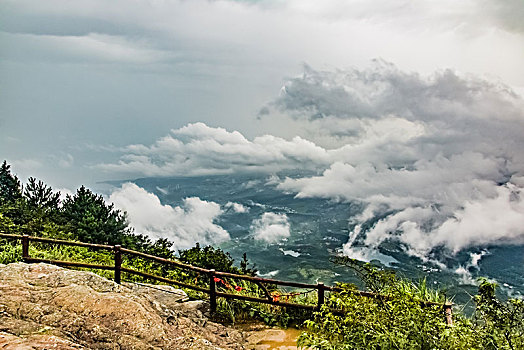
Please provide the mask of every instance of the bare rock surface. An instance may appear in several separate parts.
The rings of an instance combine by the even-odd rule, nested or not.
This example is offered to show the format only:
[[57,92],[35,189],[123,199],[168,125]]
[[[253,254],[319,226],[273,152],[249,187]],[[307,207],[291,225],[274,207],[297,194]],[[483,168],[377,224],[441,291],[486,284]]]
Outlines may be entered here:
[[188,301],[184,292],[169,286],[154,286],[130,284],[120,285],[90,272],[70,270],[47,264],[34,264],[15,263],[0,266],[0,349],[247,349],[254,348],[246,341],[250,334],[210,321],[207,317],[207,303],[202,301]]

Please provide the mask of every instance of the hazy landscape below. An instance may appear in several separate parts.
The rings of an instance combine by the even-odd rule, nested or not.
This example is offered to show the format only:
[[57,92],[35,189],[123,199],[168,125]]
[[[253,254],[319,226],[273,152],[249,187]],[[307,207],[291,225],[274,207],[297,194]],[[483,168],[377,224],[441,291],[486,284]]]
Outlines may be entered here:
[[[110,198],[118,207],[128,211],[130,222],[139,233],[145,233],[153,237],[170,239],[178,249],[188,248],[196,242],[217,245],[230,252],[237,262],[245,251],[250,261],[256,263],[261,275],[278,279],[314,282],[320,281],[329,284],[339,281],[360,282],[351,270],[331,263],[331,259],[338,255],[346,255],[366,261],[372,261],[393,268],[405,276],[414,279],[426,277],[435,287],[446,290],[449,296],[457,295],[456,301],[468,301],[468,293],[475,293],[475,277],[484,276],[495,279],[500,285],[503,293],[515,296],[524,294],[524,273],[521,267],[524,260],[524,246],[516,244],[486,244],[468,246],[454,253],[444,246],[434,246],[426,257],[412,254],[409,246],[392,237],[374,246],[366,245],[366,234],[384,218],[380,216],[372,217],[362,224],[355,220],[361,213],[364,207],[361,203],[314,198],[298,198],[294,195],[277,190],[275,177],[239,175],[166,178],[145,178],[123,183],[113,182],[107,185],[114,186]],[[306,175],[288,173],[289,178]],[[362,229],[355,234],[356,225],[361,225]]]

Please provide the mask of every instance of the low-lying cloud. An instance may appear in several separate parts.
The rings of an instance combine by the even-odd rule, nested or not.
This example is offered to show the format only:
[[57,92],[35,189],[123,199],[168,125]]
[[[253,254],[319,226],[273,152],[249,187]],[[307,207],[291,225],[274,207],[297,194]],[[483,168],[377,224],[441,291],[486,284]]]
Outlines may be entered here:
[[286,169],[295,169],[301,167],[315,167],[319,164],[327,165],[326,150],[303,138],[295,137],[290,141],[270,135],[257,137],[250,141],[237,131],[230,132],[222,128],[213,128],[201,123],[193,123],[179,129],[172,130],[170,134],[160,139],[150,146],[142,145],[131,145],[124,149],[125,154],[117,164],[101,164],[96,168],[113,173],[153,176],[167,176],[178,175],[191,176],[221,174],[229,174],[239,172],[274,172]]
[[[198,123],[175,130],[152,145],[132,145],[123,150],[124,154],[118,163],[98,165],[100,169],[137,175],[190,175],[262,172],[273,174],[283,170],[313,170],[317,175],[277,179],[277,188],[302,198],[315,197],[362,203],[364,209],[361,214],[350,219],[350,228],[354,228],[348,243],[363,242],[372,249],[389,239],[400,241],[411,254],[427,257],[435,247],[444,247],[453,254],[466,247],[502,243],[519,244],[524,242],[524,201],[523,197],[524,179],[524,101],[508,87],[500,83],[469,76],[463,76],[449,70],[438,72],[431,76],[403,72],[387,62],[378,61],[368,69],[352,69],[325,72],[306,67],[303,75],[289,80],[276,100],[266,106],[263,117],[291,121],[299,125],[301,135],[289,140],[271,135],[265,135],[249,140],[237,131],[232,132]],[[257,238],[274,241],[289,234],[285,218],[268,212],[251,227]],[[343,250],[349,253],[351,246],[345,246]]]
[[268,243],[276,243],[282,241],[290,236],[290,225],[286,214],[279,214],[270,212],[266,212],[258,219],[254,220],[251,226],[251,231],[253,232],[255,240],[260,240],[264,241]]
[[126,183],[110,195],[109,200],[118,208],[127,212],[129,221],[138,233],[144,234],[154,239],[165,238],[173,242],[175,249],[188,249],[198,242],[202,244],[217,244],[230,239],[229,233],[214,222],[223,212],[219,204],[202,200],[196,197],[185,198],[182,206],[173,207],[169,205],[163,205],[157,196],[132,183]]
[[[287,82],[282,95],[273,103],[274,108],[289,112],[296,118],[318,123],[329,118],[352,121],[353,129],[348,131],[348,143],[335,151],[337,160],[319,176],[285,180],[278,188],[295,193],[300,197],[320,197],[363,202],[366,206],[364,212],[352,221],[358,234],[362,235],[367,246],[377,247],[387,239],[400,240],[411,253],[424,257],[434,248],[442,246],[454,253],[466,247],[499,243],[524,243],[524,229],[518,224],[524,222],[524,205],[522,179],[524,172],[524,107],[523,100],[505,86],[476,78],[459,76],[451,71],[440,72],[428,78],[402,72],[389,64],[379,63],[376,67],[365,71],[354,70],[331,72],[318,72],[307,68],[305,75]],[[405,125],[407,132],[390,132],[380,126],[392,118],[397,119],[392,125]],[[378,216],[384,217],[365,232],[360,232],[360,225]]]
[[239,203],[231,202],[227,202],[224,206],[226,209],[231,210],[236,213],[245,213],[249,212],[249,208]]

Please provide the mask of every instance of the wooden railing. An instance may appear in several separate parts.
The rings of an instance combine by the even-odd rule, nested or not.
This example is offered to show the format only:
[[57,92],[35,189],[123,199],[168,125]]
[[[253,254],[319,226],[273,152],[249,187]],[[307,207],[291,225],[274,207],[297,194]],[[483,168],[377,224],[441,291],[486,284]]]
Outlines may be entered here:
[[[319,310],[325,301],[325,291],[340,292],[345,289],[325,285],[321,282],[314,284],[269,279],[247,275],[242,275],[206,269],[175,261],[124,248],[119,245],[114,246],[53,239],[41,237],[0,233],[0,237],[9,240],[21,240],[22,246],[22,258],[24,262],[31,263],[41,262],[60,266],[108,270],[114,271],[114,281],[120,284],[122,272],[158,281],[209,294],[211,314],[216,311],[216,303],[217,297],[269,304],[278,306],[313,310]],[[68,261],[36,258],[30,256],[29,251],[30,242],[46,243],[67,246],[73,246],[89,248],[100,250],[112,251],[114,256],[114,265],[105,265]],[[179,281],[129,268],[122,266],[122,254],[126,254],[150,260],[161,264],[195,272],[208,278],[208,288]],[[274,285],[315,290],[317,294],[317,305],[300,304],[281,301],[267,291],[265,285]],[[248,281],[257,284],[265,294],[265,298],[256,297],[247,295],[220,292],[217,288],[216,281],[222,281],[221,277]],[[443,308],[447,324],[452,324],[452,304],[422,301],[423,306],[439,306]],[[357,291],[353,293],[366,297],[384,299],[389,299],[388,296],[362,291]],[[342,314],[343,310],[334,310],[337,314]]]

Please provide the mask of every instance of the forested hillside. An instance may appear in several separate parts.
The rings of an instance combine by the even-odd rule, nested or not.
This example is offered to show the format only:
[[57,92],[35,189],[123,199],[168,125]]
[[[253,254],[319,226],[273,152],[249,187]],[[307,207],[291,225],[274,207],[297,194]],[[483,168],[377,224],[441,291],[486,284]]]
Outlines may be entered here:
[[[441,306],[427,306],[427,301],[443,303],[450,298],[443,291],[431,290],[423,281],[413,282],[398,277],[393,273],[350,259],[340,258],[337,262],[357,271],[366,285],[367,290],[384,296],[384,298],[370,298],[357,294],[353,285],[339,284],[343,292],[331,293],[321,310],[312,314],[267,305],[263,306],[241,301],[220,301],[217,318],[223,321],[234,322],[256,318],[270,324],[305,326],[305,330],[299,340],[300,344],[318,349],[518,349],[524,349],[524,302],[518,298],[503,302],[496,297],[496,284],[484,279],[479,282],[479,293],[471,300],[477,305],[473,317],[462,316],[460,305],[454,308],[454,325],[447,325]],[[26,184],[22,184],[5,160],[0,168],[0,232],[14,234],[40,236],[101,244],[118,245],[169,259],[178,259],[187,263],[220,271],[254,275],[258,272],[245,257],[237,267],[230,255],[215,247],[201,247],[197,244],[194,248],[177,252],[172,249],[172,243],[164,239],[154,241],[134,230],[127,222],[125,213],[117,209],[101,196],[82,186],[75,193],[64,198],[45,183],[31,177]],[[32,256],[102,262],[112,259],[111,255],[91,252],[80,247],[62,247],[46,248],[36,244],[31,251]],[[195,277],[138,259],[123,262],[143,271],[152,271],[174,279],[191,280],[197,283],[204,283]],[[0,239],[0,265],[21,260],[20,247],[12,242]],[[254,284],[238,285],[237,292],[241,293],[259,288]],[[294,302],[315,303],[311,298],[291,295]],[[274,287],[270,292],[280,295],[288,295]],[[335,313],[333,309],[344,310],[343,314]],[[195,298],[204,297],[194,293]]]

